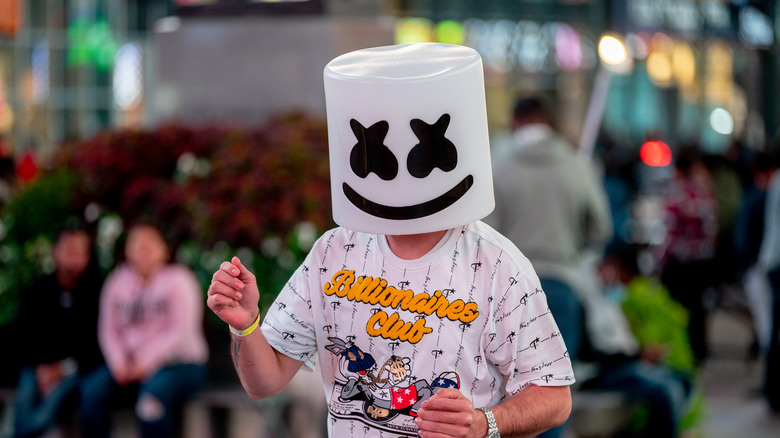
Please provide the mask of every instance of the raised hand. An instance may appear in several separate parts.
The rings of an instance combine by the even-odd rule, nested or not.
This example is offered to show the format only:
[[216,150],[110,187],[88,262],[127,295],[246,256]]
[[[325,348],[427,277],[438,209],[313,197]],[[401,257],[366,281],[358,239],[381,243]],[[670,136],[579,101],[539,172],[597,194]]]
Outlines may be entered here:
[[253,324],[258,317],[259,313],[258,303],[259,299],[259,292],[255,276],[245,267],[237,257],[233,257],[230,262],[223,262],[213,276],[208,291],[207,306],[222,320],[238,330],[244,330]]

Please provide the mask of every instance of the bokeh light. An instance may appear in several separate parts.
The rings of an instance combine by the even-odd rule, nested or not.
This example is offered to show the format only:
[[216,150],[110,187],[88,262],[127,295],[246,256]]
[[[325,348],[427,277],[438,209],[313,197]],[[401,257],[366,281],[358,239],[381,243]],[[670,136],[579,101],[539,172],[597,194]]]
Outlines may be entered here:
[[694,52],[690,45],[684,42],[680,42],[675,45],[672,54],[672,65],[674,77],[678,84],[682,87],[690,87],[695,83],[696,75],[696,64]]
[[465,32],[462,24],[453,20],[445,20],[438,23],[435,28],[435,40],[442,43],[461,45],[464,43],[465,37]]
[[139,47],[131,42],[122,46],[117,53],[113,75],[113,81],[114,101],[116,106],[121,109],[125,110],[133,108],[142,101],[143,89],[142,55]]
[[627,58],[627,53],[624,45],[618,38],[611,36],[604,36],[600,41],[598,47],[598,51],[601,59],[607,64],[617,66],[624,62]]
[[424,18],[406,17],[397,21],[395,32],[395,40],[396,44],[407,44],[423,42],[430,42],[434,40],[434,26],[432,21]]
[[671,150],[667,144],[661,141],[647,141],[640,147],[640,159],[645,164],[652,167],[659,167],[668,166],[672,160],[672,154]]
[[32,102],[39,105],[45,103],[49,96],[49,91],[50,85],[49,81],[50,71],[50,51],[48,41],[44,40],[36,44],[32,52]]
[[672,83],[673,72],[671,58],[666,53],[659,51],[653,51],[648,55],[646,66],[649,77],[654,84],[660,87],[668,87]]
[[724,135],[732,135],[734,128],[734,120],[731,114],[725,108],[715,108],[710,114],[709,121],[712,128],[715,132]]
[[571,26],[562,23],[555,27],[555,52],[557,65],[564,71],[575,71],[581,67],[583,62],[583,57],[582,48],[579,35]]

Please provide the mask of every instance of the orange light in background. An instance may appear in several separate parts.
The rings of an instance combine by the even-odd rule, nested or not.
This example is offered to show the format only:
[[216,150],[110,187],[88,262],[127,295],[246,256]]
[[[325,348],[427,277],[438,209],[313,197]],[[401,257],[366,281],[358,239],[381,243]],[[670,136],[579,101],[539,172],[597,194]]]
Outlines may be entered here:
[[648,74],[651,80],[656,86],[665,88],[671,85],[673,76],[672,63],[670,58],[666,53],[659,51],[652,51],[647,58],[646,66]]
[[640,158],[644,164],[653,167],[663,167],[669,165],[672,160],[672,153],[668,145],[661,141],[647,141],[640,147]]
[[734,95],[734,81],[733,68],[734,60],[733,51],[727,43],[720,40],[716,40],[707,47],[705,54],[704,89],[705,98],[709,102],[716,105],[725,107],[729,106]]
[[22,8],[23,4],[22,0],[0,0],[0,34],[4,34],[11,37],[15,36],[21,27]]
[[673,39],[667,35],[662,33],[657,33],[652,36],[651,43],[651,49],[646,61],[646,69],[652,83],[661,88],[665,88],[672,85],[673,75],[673,70],[672,55],[675,44]]
[[[6,96],[5,86],[2,77],[0,77],[0,135],[7,134],[11,131],[14,119],[14,114]],[[4,151],[0,148],[0,156],[3,156]]]
[[694,52],[690,45],[685,42],[678,42],[674,47],[672,54],[672,66],[674,76],[678,83],[682,87],[689,87],[695,83],[696,77],[696,64]]

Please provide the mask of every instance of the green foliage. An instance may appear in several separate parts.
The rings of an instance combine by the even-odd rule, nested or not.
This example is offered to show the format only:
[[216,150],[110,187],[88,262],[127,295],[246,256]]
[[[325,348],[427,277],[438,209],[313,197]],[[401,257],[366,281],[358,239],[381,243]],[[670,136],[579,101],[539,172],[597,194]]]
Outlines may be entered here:
[[2,224],[5,231],[0,248],[0,301],[0,326],[11,322],[16,314],[18,303],[18,294],[34,280],[40,273],[51,269],[50,251],[51,243],[62,225],[67,222],[71,213],[69,208],[70,194],[75,184],[76,177],[72,172],[58,171],[47,174],[21,189],[17,195],[6,205],[2,219]]
[[6,238],[11,241],[20,242],[31,240],[41,235],[51,238],[55,236],[60,226],[60,222],[52,219],[60,217],[63,221],[71,214],[70,207],[70,199],[71,193],[76,183],[76,176],[73,172],[65,171],[55,171],[45,175],[26,186],[9,202],[4,211],[4,222],[6,229]]

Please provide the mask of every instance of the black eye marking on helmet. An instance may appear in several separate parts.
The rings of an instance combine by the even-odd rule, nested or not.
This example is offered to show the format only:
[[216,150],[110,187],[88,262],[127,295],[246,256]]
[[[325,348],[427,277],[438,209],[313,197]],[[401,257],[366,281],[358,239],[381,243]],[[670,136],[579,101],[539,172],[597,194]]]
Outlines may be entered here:
[[361,178],[365,178],[372,172],[385,181],[394,179],[398,171],[398,163],[395,157],[388,147],[383,144],[389,129],[389,123],[385,121],[380,121],[366,128],[355,119],[350,119],[350,126],[357,140],[350,154],[350,165],[354,173]]
[[454,144],[444,136],[450,122],[450,114],[443,114],[434,124],[430,125],[420,119],[413,119],[410,123],[412,130],[420,142],[412,148],[407,157],[407,167],[411,175],[417,178],[425,178],[437,167],[446,172],[453,170],[457,165],[457,150]]

